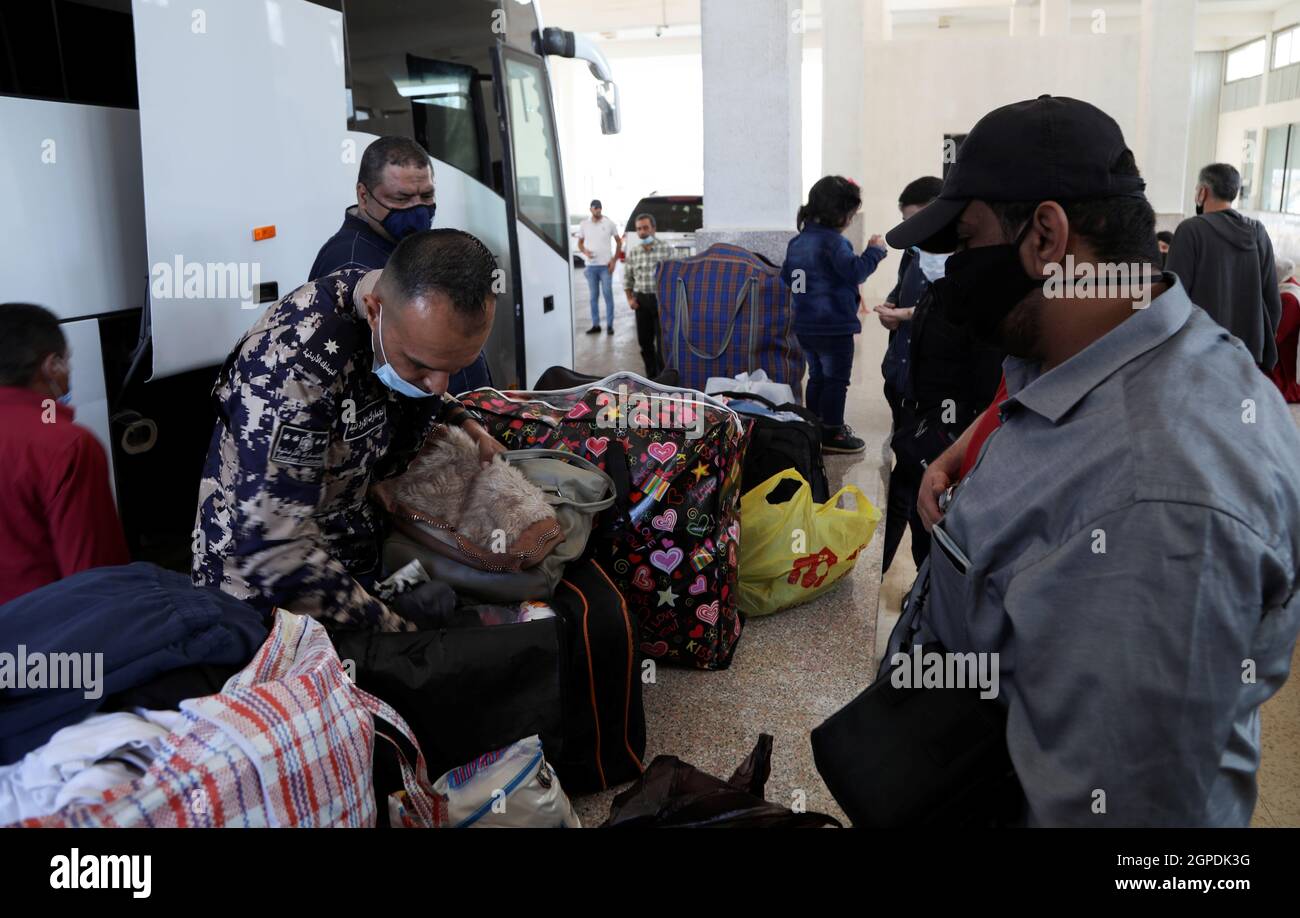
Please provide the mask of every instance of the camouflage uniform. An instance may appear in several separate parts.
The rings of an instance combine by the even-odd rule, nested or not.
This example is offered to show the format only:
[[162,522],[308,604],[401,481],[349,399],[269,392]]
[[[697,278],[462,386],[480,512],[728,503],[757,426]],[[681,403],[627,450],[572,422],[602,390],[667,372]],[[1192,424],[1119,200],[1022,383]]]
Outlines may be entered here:
[[235,346],[217,377],[213,392],[218,415],[200,487],[192,577],[196,585],[214,585],[268,612],[275,605],[325,620],[385,630],[405,630],[409,625],[364,589],[380,572],[381,511],[366,498],[371,482],[401,474],[438,421],[462,423],[468,416],[458,404],[446,398],[409,399],[390,390],[371,372],[374,360],[371,329],[352,303],[354,288],[366,271],[348,268],[305,284],[268,309]]

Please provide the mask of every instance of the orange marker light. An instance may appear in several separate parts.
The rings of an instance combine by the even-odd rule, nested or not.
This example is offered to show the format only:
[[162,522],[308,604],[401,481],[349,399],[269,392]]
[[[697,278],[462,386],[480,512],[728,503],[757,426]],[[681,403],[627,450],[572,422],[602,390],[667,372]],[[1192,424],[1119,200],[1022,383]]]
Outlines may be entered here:
[[276,229],[275,225],[269,225],[267,226],[255,227],[253,230],[253,237],[254,241],[262,241],[276,237]]

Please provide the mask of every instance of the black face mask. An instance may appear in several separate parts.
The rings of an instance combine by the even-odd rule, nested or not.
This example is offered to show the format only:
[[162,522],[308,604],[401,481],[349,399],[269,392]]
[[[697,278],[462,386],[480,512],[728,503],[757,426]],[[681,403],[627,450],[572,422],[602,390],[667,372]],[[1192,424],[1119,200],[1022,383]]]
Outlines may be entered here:
[[1027,294],[1043,285],[1044,279],[1029,276],[1020,264],[1019,249],[1029,229],[1028,223],[1013,243],[971,248],[950,256],[946,262],[944,277],[935,281],[931,287],[936,306],[947,321],[957,326],[969,326],[976,337],[990,344],[1000,344],[998,331],[1002,321]]

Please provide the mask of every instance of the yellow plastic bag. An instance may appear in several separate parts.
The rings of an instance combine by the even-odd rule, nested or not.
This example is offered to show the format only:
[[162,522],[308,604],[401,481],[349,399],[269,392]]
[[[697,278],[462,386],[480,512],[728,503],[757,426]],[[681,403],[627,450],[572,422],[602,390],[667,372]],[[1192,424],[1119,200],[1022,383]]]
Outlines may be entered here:
[[[852,569],[860,552],[870,542],[882,514],[855,485],[844,486],[824,504],[813,503],[810,486],[795,469],[785,469],[742,496],[738,580],[740,610],[750,616],[766,615],[810,600],[825,592]],[[766,498],[785,480],[797,480],[801,486],[787,502],[770,504]],[[844,495],[853,495],[853,510],[836,506]]]

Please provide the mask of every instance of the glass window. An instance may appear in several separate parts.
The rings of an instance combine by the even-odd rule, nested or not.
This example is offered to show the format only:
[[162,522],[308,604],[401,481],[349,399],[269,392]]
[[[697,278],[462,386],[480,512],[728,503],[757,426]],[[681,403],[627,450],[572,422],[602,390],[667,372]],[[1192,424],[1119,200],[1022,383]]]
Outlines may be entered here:
[[513,151],[514,179],[518,214],[561,249],[567,251],[567,239],[556,135],[547,84],[538,59],[521,59],[508,54],[504,60],[506,87],[509,109],[509,122]]
[[6,4],[0,7],[0,93],[32,98],[138,109],[133,26],[129,0],[57,0],[45,3]]
[[1244,209],[1254,209],[1253,197],[1254,187],[1253,180],[1257,158],[1257,132],[1253,130],[1247,130],[1244,136],[1240,172],[1241,176],[1240,207]]
[[1292,124],[1289,131],[1287,149],[1285,176],[1285,182],[1283,194],[1283,212],[1290,214],[1300,214],[1300,133],[1297,129],[1298,125]]
[[1274,39],[1273,68],[1275,69],[1286,66],[1290,63],[1290,50],[1291,34],[1289,31],[1276,34]]
[[407,54],[409,81],[398,87],[399,94],[411,101],[414,136],[434,158],[450,164],[485,183],[487,179],[480,156],[479,125],[482,119],[478,112],[475,91],[476,71],[471,67],[444,61],[431,60]]
[[1275,34],[1272,68],[1277,69],[1300,61],[1300,27],[1293,27]]
[[1264,71],[1267,51],[1267,40],[1263,38],[1229,51],[1227,55],[1225,74],[1225,82],[1229,83],[1261,75]]
[[1287,152],[1290,130],[1290,126],[1285,125],[1267,129],[1260,187],[1260,209],[1276,212],[1281,210],[1285,187]]

